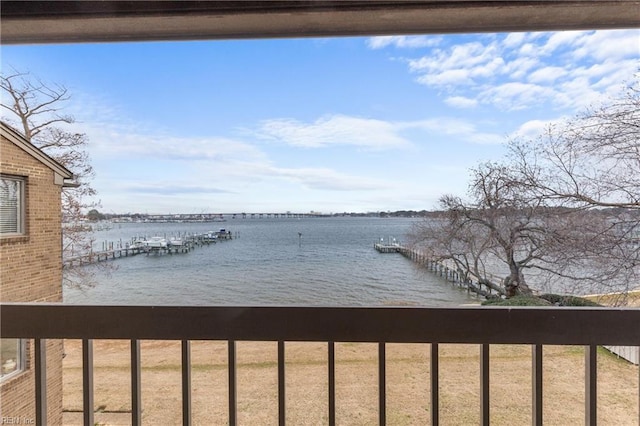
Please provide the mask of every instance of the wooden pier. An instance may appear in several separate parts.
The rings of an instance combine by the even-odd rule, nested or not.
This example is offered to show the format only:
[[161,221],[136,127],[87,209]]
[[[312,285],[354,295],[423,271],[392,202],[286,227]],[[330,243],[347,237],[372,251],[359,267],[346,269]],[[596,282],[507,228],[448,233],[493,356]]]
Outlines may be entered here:
[[403,246],[399,244],[393,244],[375,243],[374,248],[381,253],[398,253],[426,268],[430,271],[455,284],[466,289],[468,293],[472,293],[489,298],[494,297],[501,297],[506,293],[501,286],[490,281],[476,276],[469,271],[464,271],[458,268],[455,268],[445,262],[433,259],[422,253],[414,249]]
[[402,248],[401,246],[397,244],[392,244],[376,243],[375,242],[374,247],[378,252],[385,253],[399,253]]
[[197,247],[208,245],[215,244],[219,241],[232,240],[232,232],[223,230],[201,234],[184,234],[181,236],[167,239],[162,237],[162,243],[152,244],[152,239],[145,237],[133,237],[130,242],[124,243],[122,241],[103,243],[103,249],[99,251],[93,251],[75,256],[72,256],[63,260],[63,267],[67,268],[87,265],[103,261],[111,260],[143,254],[150,255],[155,255],[187,253]]
[[133,256],[139,254],[143,251],[143,248],[137,247],[135,248],[121,248],[94,252],[69,258],[63,261],[63,267],[69,267],[85,265],[107,260],[111,260],[123,257]]

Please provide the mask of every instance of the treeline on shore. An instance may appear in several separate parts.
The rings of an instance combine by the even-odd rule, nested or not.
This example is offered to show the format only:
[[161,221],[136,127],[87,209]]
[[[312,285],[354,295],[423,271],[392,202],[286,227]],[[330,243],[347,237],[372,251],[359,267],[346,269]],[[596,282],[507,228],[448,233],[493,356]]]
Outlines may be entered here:
[[[349,212],[333,213],[320,215],[316,213],[312,214],[315,217],[377,217],[386,218],[390,217],[407,218],[445,218],[448,213],[443,210],[398,210],[394,211],[367,212],[363,213],[357,212]],[[85,216],[86,220],[94,222],[97,221],[119,219],[126,217],[138,221],[143,221],[154,215],[139,213],[128,213],[124,214],[108,213],[102,213],[95,209],[91,209]],[[620,208],[604,208],[591,211],[595,214],[601,214],[607,216],[618,216],[621,214],[625,214],[640,221],[640,210]],[[202,216],[210,220],[220,219],[230,215],[229,214],[207,213],[208,214],[186,215],[189,216]],[[566,207],[550,207],[547,209],[556,213],[568,212],[573,209]]]

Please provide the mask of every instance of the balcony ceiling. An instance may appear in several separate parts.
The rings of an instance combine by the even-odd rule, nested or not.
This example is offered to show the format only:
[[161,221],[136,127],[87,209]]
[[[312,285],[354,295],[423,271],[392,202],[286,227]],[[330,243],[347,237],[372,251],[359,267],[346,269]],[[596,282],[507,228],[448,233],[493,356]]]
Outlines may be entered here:
[[1,44],[102,42],[127,41],[226,39],[415,34],[568,30],[589,29],[640,28],[640,1],[602,1],[592,0],[570,1],[479,1],[457,0],[423,1],[388,0],[384,1],[169,1],[17,1],[3,0],[0,13],[1,21]]

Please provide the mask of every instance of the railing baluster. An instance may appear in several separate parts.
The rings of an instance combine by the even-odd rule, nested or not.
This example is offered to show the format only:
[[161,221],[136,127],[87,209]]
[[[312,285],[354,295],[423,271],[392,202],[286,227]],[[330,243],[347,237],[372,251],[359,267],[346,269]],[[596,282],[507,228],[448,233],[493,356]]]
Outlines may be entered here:
[[84,426],[94,426],[94,397],[93,374],[93,339],[82,339],[83,357],[83,408]]
[[328,344],[328,400],[328,410],[329,426],[335,426],[336,422],[335,413],[335,369],[335,343],[331,340]]
[[543,422],[543,345],[537,344],[532,346],[532,424],[538,426],[542,426]]
[[439,352],[438,343],[431,343],[431,350],[430,364],[431,376],[431,420],[432,426],[439,426]]
[[487,426],[489,425],[490,421],[490,370],[489,366],[490,352],[490,344],[482,344],[481,347],[480,361],[481,379],[480,383],[481,389],[481,424]]
[[36,425],[46,426],[47,422],[47,391],[46,368],[46,339],[35,339],[35,396],[36,400],[35,415]]
[[379,424],[382,426],[386,424],[386,345],[384,342],[380,342],[378,346],[379,380]]
[[191,373],[190,350],[190,340],[182,340],[182,407],[183,426],[187,426],[191,425]]
[[284,426],[285,424],[285,357],[285,341],[278,341],[278,401],[279,423],[280,426]]
[[590,345],[586,347],[585,354],[585,426],[595,426],[597,423],[597,345]]
[[228,384],[229,422],[229,426],[235,426],[237,422],[237,401],[236,356],[236,342],[233,340],[228,340]]
[[141,423],[141,379],[140,346],[140,341],[138,340],[132,339],[130,343],[131,349],[131,412],[132,426],[139,426]]

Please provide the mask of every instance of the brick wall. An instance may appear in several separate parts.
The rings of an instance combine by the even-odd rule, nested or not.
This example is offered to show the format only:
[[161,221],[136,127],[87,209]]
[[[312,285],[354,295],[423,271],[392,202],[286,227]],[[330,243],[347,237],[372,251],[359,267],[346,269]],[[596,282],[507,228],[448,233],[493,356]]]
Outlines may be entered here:
[[[0,148],[0,171],[5,174],[26,176],[27,180],[25,191],[26,206],[25,213],[25,236],[13,237],[0,237],[0,302],[62,302],[61,187],[54,184],[54,171],[9,141],[2,136]],[[33,343],[31,340],[27,345],[27,366],[24,372],[6,380],[0,385],[0,414],[2,418],[11,418],[20,419],[23,424],[35,419],[35,401]],[[47,341],[47,407],[49,424],[56,425],[62,424],[62,364],[63,346],[62,341]]]

